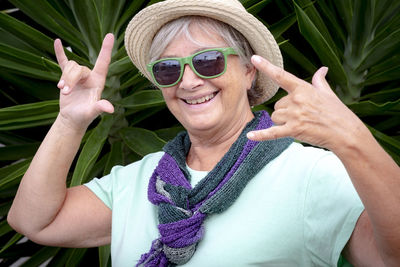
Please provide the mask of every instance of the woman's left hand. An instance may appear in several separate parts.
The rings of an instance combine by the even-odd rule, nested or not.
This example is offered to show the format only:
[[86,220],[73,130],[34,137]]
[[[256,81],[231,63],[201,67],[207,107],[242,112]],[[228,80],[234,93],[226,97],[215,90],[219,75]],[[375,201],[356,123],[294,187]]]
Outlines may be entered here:
[[323,66],[314,74],[311,84],[278,67],[275,66],[260,56],[252,56],[252,62],[257,69],[264,73],[279,85],[283,89],[289,94],[275,103],[275,111],[271,114],[271,118],[276,125],[268,129],[250,132],[248,138],[256,141],[275,139],[289,136],[306,143],[317,146],[326,148],[334,151],[346,144],[350,144],[356,140],[359,134],[367,129],[358,117],[344,104],[340,100],[331,89],[325,78],[328,68]]

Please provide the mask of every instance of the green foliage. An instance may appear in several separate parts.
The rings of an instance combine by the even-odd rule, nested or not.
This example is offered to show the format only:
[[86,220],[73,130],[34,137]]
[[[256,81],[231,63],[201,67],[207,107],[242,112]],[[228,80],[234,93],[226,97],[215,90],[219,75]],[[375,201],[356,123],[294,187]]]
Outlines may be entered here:
[[[103,97],[109,99],[115,106],[115,114],[103,115],[92,123],[82,142],[80,151],[68,177],[69,186],[79,185],[96,176],[106,175],[115,164],[125,165],[151,152],[158,150],[182,128],[167,110],[160,92],[151,87],[150,83],[140,75],[127,57],[123,44],[124,29],[131,17],[144,7],[158,1],[138,0],[99,0],[93,1],[63,0],[10,0],[2,5],[0,15],[0,76],[1,81],[0,100],[0,215],[1,264],[10,265],[21,257],[31,257],[23,266],[37,266],[47,261],[49,266],[80,266],[89,265],[109,266],[109,246],[91,249],[71,249],[42,247],[25,240],[9,227],[5,219],[20,180],[27,168],[37,148],[58,112],[58,91],[56,85],[61,73],[56,62],[53,49],[53,39],[62,38],[68,58],[91,68],[95,62],[104,35],[109,32],[115,33],[116,40]],[[322,64],[329,67],[328,79],[333,89],[339,96],[367,125],[376,138],[399,164],[400,157],[399,121],[400,117],[400,2],[385,0],[353,0],[349,1],[305,0],[241,0],[245,7],[267,25],[280,44],[287,70],[307,81]],[[255,108],[272,110],[273,103],[285,93],[280,90],[275,98]]]

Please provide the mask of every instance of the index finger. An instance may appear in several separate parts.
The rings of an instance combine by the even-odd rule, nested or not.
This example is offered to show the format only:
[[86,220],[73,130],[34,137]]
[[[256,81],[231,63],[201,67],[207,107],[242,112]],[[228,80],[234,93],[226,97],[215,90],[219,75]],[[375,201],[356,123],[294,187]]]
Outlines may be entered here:
[[54,42],[54,49],[57,60],[58,63],[61,69],[62,70],[63,70],[68,61],[68,59],[64,51],[64,49],[62,43],[60,39],[56,39]]
[[112,49],[114,44],[114,35],[110,33],[105,36],[105,37],[103,41],[101,49],[95,64],[93,71],[94,72],[101,76],[105,77],[107,76],[108,68],[109,65],[111,60]]
[[282,88],[289,93],[294,91],[297,87],[302,86],[309,85],[308,83],[283,69],[274,65],[267,60],[259,56],[255,55],[250,58],[254,66],[265,74]]

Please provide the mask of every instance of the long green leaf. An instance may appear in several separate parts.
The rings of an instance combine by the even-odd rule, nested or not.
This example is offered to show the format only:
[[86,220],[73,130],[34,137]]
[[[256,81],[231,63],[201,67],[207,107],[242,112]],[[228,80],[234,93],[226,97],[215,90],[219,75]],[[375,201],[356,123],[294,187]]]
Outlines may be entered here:
[[[120,17],[123,10],[124,5],[126,1],[124,0],[116,0],[112,1],[106,0],[96,0],[97,5],[100,15],[102,34],[104,35],[109,32],[113,32],[117,33],[116,30],[117,21],[118,21]],[[133,1],[131,2],[136,2],[137,0]]]
[[115,32],[119,33],[124,25],[130,20],[143,4],[146,1],[144,0],[134,0],[136,1],[131,1],[129,2],[129,6],[126,8],[124,10],[120,18],[119,17],[115,27]]
[[110,261],[111,249],[110,245],[105,245],[107,246],[103,246],[99,247],[99,267],[108,267]]
[[110,153],[108,152],[109,153],[105,153],[105,155],[101,154],[91,169],[92,170],[88,173],[87,177],[91,178],[96,177],[102,177],[104,172],[105,165],[109,156]]
[[163,98],[162,94],[160,90],[145,90],[133,94],[133,95],[127,97],[117,102],[116,104],[120,105],[126,108],[137,110],[143,110],[148,108],[153,107],[165,106],[165,102]]
[[313,4],[313,1],[309,0],[297,0],[297,2],[302,8],[305,12],[310,20],[318,31],[321,34],[328,45],[333,51],[336,57],[340,58],[340,57],[343,53],[344,52],[340,50],[340,46],[337,46],[332,37],[324,21],[321,17],[319,13]]
[[0,67],[5,68],[23,75],[34,78],[45,80],[54,81],[58,81],[61,72],[57,72],[53,69],[49,70],[48,67],[43,64],[43,61],[47,61],[50,65],[51,63],[47,59],[43,58],[22,50],[8,46],[9,45],[0,44]]
[[351,53],[352,61],[357,62],[361,62],[365,46],[372,33],[373,14],[372,1],[356,0],[352,2],[354,2],[354,11],[352,19],[351,29],[350,34]]
[[340,45],[338,44],[345,44],[347,40],[347,36],[346,29],[344,29],[340,23],[340,18],[337,17],[335,13],[335,9],[330,6],[325,2],[327,1],[317,1],[317,3],[321,10],[321,12],[325,19],[326,20],[327,28],[332,30],[329,32],[333,32],[332,38],[336,44],[336,45],[339,49]]
[[19,8],[26,14],[38,23],[52,32],[56,34],[68,43],[81,54],[87,55],[87,48],[82,44],[81,40],[83,35],[67,20],[53,7],[45,0],[26,1],[22,0],[8,0],[12,3]]
[[293,13],[292,14],[282,19],[276,23],[272,24],[269,28],[270,31],[273,35],[276,40],[278,38],[286,31],[297,21],[296,15],[297,14]]
[[137,128],[132,127],[126,128],[121,130],[120,133],[121,137],[129,148],[136,153],[142,156],[144,156],[150,153],[160,151],[166,143],[165,141],[161,139],[153,132],[142,128]]
[[350,33],[352,25],[353,9],[353,4],[352,6],[353,1],[335,1],[335,5],[338,10],[338,12],[340,15],[346,28],[346,32],[349,33]]
[[36,48],[40,48],[41,49],[36,51],[45,51],[49,54],[53,54],[54,49],[53,46],[53,40],[44,34],[28,25],[4,13],[0,13],[0,28],[16,36],[20,41],[30,45]]
[[400,6],[400,2],[396,1],[381,0],[379,1],[373,1],[375,2],[374,11],[375,9],[374,16],[374,21],[373,25],[379,30],[380,26],[388,21],[390,21],[393,17],[394,16],[399,13]]
[[[388,119],[380,120],[381,121],[375,124],[374,123],[374,128],[379,131],[382,132],[392,132],[398,130],[399,126],[399,124],[400,116],[390,116]],[[397,136],[397,140],[400,140],[399,136]],[[396,138],[396,136],[391,136],[394,138]]]
[[180,132],[184,130],[185,130],[183,126],[177,126],[175,127],[167,128],[156,130],[155,133],[163,140],[168,141],[172,139]]
[[288,55],[289,58],[298,64],[301,68],[305,70],[309,73],[312,74],[316,72],[318,68],[300,51],[293,45],[289,42],[286,42],[280,46],[281,50]]
[[86,182],[89,177],[88,176],[97,159],[104,144],[108,136],[108,134],[113,123],[113,117],[109,115],[104,115],[100,122],[93,131],[87,140],[79,156],[77,164],[74,171],[70,186],[76,186]]
[[334,51],[329,45],[325,39],[312,22],[305,12],[295,3],[295,8],[298,19],[299,27],[302,34],[308,41],[318,55],[323,64],[329,67],[330,70],[328,75],[340,84],[344,85],[344,88],[347,88],[347,77],[345,73],[344,69],[339,59],[336,55]]
[[292,1],[275,1],[276,6],[277,4],[277,10],[275,11],[276,10],[272,11],[275,13],[276,12],[279,10],[283,15],[284,16],[288,16],[293,10],[291,4],[292,6]]
[[271,2],[271,0],[260,0],[262,1],[257,1],[257,3],[253,5],[248,7],[247,10],[250,13],[254,15],[260,12],[267,4]]
[[33,156],[37,150],[40,144],[38,143],[32,143],[30,144],[26,144],[16,145],[10,146],[0,147],[0,161],[3,160],[19,160],[19,159]]
[[376,103],[385,103],[388,101],[396,99],[400,99],[400,86],[399,88],[395,88],[388,90],[382,90],[378,91],[365,95],[360,98],[360,100],[370,100]]
[[42,125],[47,125],[53,122],[57,115],[59,110],[58,100],[50,100],[31,104],[27,104],[9,107],[0,109],[0,130],[9,130],[32,127]]
[[79,30],[82,34],[82,38],[89,49],[89,58],[91,63],[94,64],[100,49],[102,41],[103,35],[101,28],[101,21],[99,11],[96,6],[95,1],[91,0],[86,1],[76,0],[68,0],[69,3],[78,24]]
[[12,199],[14,198],[18,188],[18,183],[9,183],[0,190],[0,197],[4,199]]
[[67,1],[53,0],[47,0],[49,3],[51,5],[67,20],[72,24],[73,24],[76,29],[78,29],[78,26],[76,22],[73,14],[71,9],[68,4]]
[[0,223],[0,237],[4,236],[4,235],[9,233],[13,231],[13,230],[9,225],[7,222],[7,220],[2,220]]
[[400,141],[397,140],[383,133],[368,125],[367,126],[372,133],[375,137],[385,149],[393,158],[399,165],[400,163]]
[[370,85],[377,84],[385,82],[398,80],[400,76],[400,66],[392,66],[394,67],[389,67],[389,68],[383,71],[372,76],[369,76],[363,83],[364,87],[366,85]]
[[[37,56],[45,56],[54,55],[53,39],[44,34],[28,25],[4,13],[0,13],[0,31],[3,31],[2,39],[0,41],[1,43],[6,44],[13,47],[21,49],[27,52],[31,52],[35,51]],[[89,65],[87,60],[65,49],[65,52],[68,58],[74,60],[79,63],[87,66]],[[5,36],[6,33],[10,36],[13,36],[13,39],[10,37]]]
[[[67,248],[69,249],[64,248],[63,249],[59,249],[55,255],[51,259],[47,266],[56,267],[64,267],[69,266],[73,267],[78,266],[85,266],[81,263],[82,259],[85,255],[88,250],[89,249],[83,248],[84,249]],[[93,264],[89,265],[92,266]]]
[[80,263],[85,254],[88,249],[86,248],[78,248],[76,249],[70,249],[71,252],[66,262],[65,267],[74,267],[79,266]]
[[383,40],[378,43],[372,42],[367,49],[368,49],[368,53],[364,56],[364,60],[360,64],[360,69],[364,70],[369,68],[374,65],[380,63],[384,59],[399,51],[400,47],[400,27],[397,30],[386,36]]
[[[384,11],[375,10],[375,18],[377,22],[374,29],[373,40],[370,40],[375,43],[379,43],[394,31],[398,29],[400,21],[400,16],[398,16],[400,9],[400,2],[396,2],[390,1],[384,0],[386,1],[376,1],[377,5],[383,4],[384,6],[378,8],[386,8]],[[369,46],[373,48],[374,44],[371,44]]]
[[123,82],[120,87],[120,90],[124,90],[128,88],[136,92],[142,89],[150,86],[150,82],[140,74],[133,70],[132,73],[128,73],[132,75],[131,76],[128,80],[124,81]]
[[371,101],[363,101],[351,104],[348,105],[350,109],[352,109],[357,115],[361,117],[366,116],[370,116],[391,115],[395,115],[400,116],[400,99],[396,100],[398,101],[389,101],[383,104],[377,104]]
[[0,181],[6,178],[7,176],[12,175],[17,172],[20,172],[20,169],[24,169],[26,167],[24,166],[29,166],[29,161],[24,160],[8,165],[4,166],[0,168]]
[[7,174],[3,176],[0,176],[0,190],[5,188],[8,184],[15,182],[19,182],[19,181],[24,174],[28,168],[30,164],[30,159],[10,166],[4,167],[0,169],[0,173]]
[[44,51],[36,48],[18,38],[14,35],[0,26],[0,36],[2,36],[0,42],[9,46],[20,49],[27,52],[33,53],[39,56],[44,56],[48,57],[48,54]]
[[60,249],[61,248],[53,247],[44,247],[41,249],[31,257],[24,263],[20,266],[22,267],[26,267],[39,266],[46,261],[54,256]]
[[18,73],[11,73],[14,71],[9,71],[0,67],[1,77],[6,83],[12,84],[15,89],[22,95],[26,95],[34,97],[36,99],[41,101],[58,99],[59,94],[59,90],[55,86],[54,82],[35,79],[31,79]]
[[16,233],[2,248],[0,251],[0,253],[4,252],[6,250],[11,246],[18,242],[18,241],[24,236],[18,233]]
[[125,57],[117,61],[110,64],[109,68],[109,72],[108,74],[109,76],[120,75],[130,71],[131,69],[135,68],[133,64],[128,56]]
[[[388,69],[392,69],[398,67],[400,67],[400,54],[396,54],[383,60],[378,64],[371,67],[368,71],[367,76],[366,74],[366,79],[368,79],[373,76],[378,75],[383,72],[387,71]],[[399,75],[398,78],[400,77]]]
[[123,165],[124,164],[123,143],[120,141],[116,141],[118,142],[114,142],[111,146],[111,150],[106,162],[103,175],[105,175],[109,174],[113,166],[119,165]]
[[[10,208],[12,204],[12,200],[6,202],[4,202],[0,204],[0,216],[3,216],[1,217],[6,218]],[[4,221],[6,221],[5,219]]]

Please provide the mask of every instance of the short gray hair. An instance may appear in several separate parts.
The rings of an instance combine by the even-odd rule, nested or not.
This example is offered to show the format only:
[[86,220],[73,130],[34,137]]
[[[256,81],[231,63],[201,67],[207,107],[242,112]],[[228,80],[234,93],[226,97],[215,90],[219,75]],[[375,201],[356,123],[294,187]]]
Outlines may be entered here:
[[[196,44],[203,45],[193,38],[189,28],[192,23],[196,23],[206,34],[215,33],[219,34],[224,41],[237,52],[241,62],[245,66],[251,66],[251,57],[254,53],[254,52],[246,38],[238,31],[231,26],[223,22],[206,17],[198,16],[184,16],[169,22],[162,27],[155,36],[149,51],[149,57],[148,62],[152,62],[160,58],[167,46],[178,36],[182,34],[194,43]],[[253,90],[249,90],[249,99],[254,92]],[[252,85],[252,89],[255,84],[256,78],[255,78]]]

